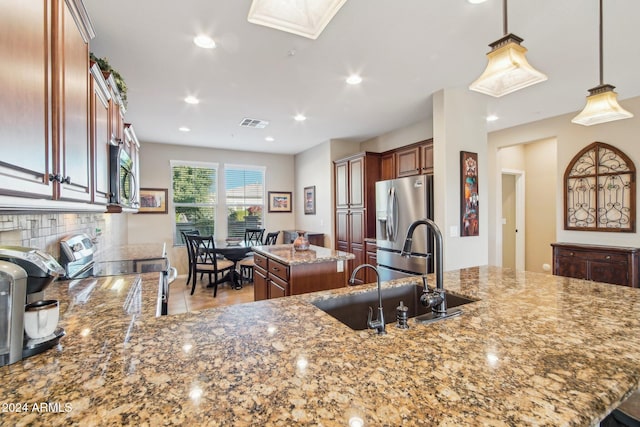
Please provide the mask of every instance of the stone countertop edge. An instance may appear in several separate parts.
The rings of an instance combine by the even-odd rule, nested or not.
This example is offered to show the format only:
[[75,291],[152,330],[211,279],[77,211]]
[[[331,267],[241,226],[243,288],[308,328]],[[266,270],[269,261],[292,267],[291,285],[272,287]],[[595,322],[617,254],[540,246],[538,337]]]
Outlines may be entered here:
[[[406,330],[387,325],[387,335],[379,336],[372,330],[354,331],[312,305],[313,301],[375,289],[371,284],[155,318],[157,274],[145,273],[139,290],[134,289],[135,275],[54,282],[45,292],[46,297],[60,299],[60,324],[68,332],[56,348],[0,369],[0,425],[195,425],[274,426],[305,425],[346,426],[350,419],[361,419],[365,425],[400,425],[511,426],[530,425],[595,426],[640,385],[640,290],[549,275],[489,267],[475,267],[444,273],[446,290],[478,300],[464,306],[462,316],[422,326],[410,320]],[[419,283],[415,278],[384,282],[384,288]]]
[[276,260],[284,264],[292,266],[302,264],[318,263],[342,261],[350,260],[355,258],[354,254],[318,246],[310,245],[309,250],[295,250],[292,244],[282,244],[278,245],[273,245],[257,246],[253,247],[253,251],[262,255]]

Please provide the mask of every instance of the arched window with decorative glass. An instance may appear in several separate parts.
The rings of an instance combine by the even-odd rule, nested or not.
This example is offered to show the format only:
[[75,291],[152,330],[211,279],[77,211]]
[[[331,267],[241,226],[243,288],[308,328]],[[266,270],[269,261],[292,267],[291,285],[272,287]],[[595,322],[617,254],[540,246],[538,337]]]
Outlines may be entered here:
[[600,142],[594,142],[579,152],[569,164],[564,174],[565,192],[564,196],[565,214],[564,222],[566,230],[622,232],[635,232],[636,212],[635,166],[628,156],[613,146]]

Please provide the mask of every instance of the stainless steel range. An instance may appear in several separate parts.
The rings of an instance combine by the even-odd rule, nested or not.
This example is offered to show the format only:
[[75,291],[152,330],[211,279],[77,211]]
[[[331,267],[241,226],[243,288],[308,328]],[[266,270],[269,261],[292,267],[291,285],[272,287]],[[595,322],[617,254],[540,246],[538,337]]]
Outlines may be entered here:
[[66,237],[60,241],[60,249],[61,257],[60,262],[65,269],[68,280],[90,277],[99,277],[121,275],[151,273],[156,272],[161,273],[158,288],[158,296],[157,315],[166,315],[169,296],[170,285],[177,275],[177,270],[171,266],[166,253],[166,245],[163,245],[161,254],[156,257],[146,257],[142,258],[138,255],[132,255],[137,251],[128,251],[124,249],[115,254],[103,256],[104,259],[96,260],[96,246],[87,234],[81,234]]

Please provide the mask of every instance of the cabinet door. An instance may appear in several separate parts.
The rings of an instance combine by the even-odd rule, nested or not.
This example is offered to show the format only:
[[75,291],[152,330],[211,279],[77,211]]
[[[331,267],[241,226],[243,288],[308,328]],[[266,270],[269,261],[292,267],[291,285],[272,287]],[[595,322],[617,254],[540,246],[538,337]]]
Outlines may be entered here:
[[349,161],[349,208],[365,208],[365,200],[364,183],[365,179],[364,175],[365,167],[365,157],[360,157]]
[[271,274],[268,281],[269,285],[269,299],[284,297],[288,295],[288,283],[283,281],[276,277],[271,277]]
[[51,130],[51,95],[50,42],[49,29],[46,24],[50,19],[49,1],[3,0],[0,15],[0,57],[0,85],[2,92],[0,99],[0,144],[4,149],[0,161],[0,194],[11,195],[35,195],[41,198],[51,199],[53,195],[53,185],[48,178],[52,172],[51,153],[52,149]]
[[60,77],[54,86],[55,90],[54,122],[59,126],[56,134],[58,151],[56,158],[58,164],[56,169],[62,180],[58,197],[59,199],[91,202],[91,190],[89,120],[89,56],[88,45],[83,38],[66,3],[60,2],[64,6],[58,14],[57,29],[59,44],[54,51],[54,66],[60,71]]
[[604,261],[590,261],[590,279],[594,281],[620,285],[631,286],[630,280],[628,276],[628,265],[608,262]]
[[[349,250],[347,250],[356,256],[352,261],[351,266],[351,271],[349,271],[349,278],[353,269],[365,262],[365,220],[365,212],[362,210],[352,210],[349,215]],[[360,270],[355,279],[355,283],[360,284],[365,283],[365,270]]]
[[396,151],[396,174],[398,178],[408,176],[417,175],[421,173],[420,164],[420,147],[414,147]]
[[343,209],[348,208],[349,204],[348,162],[343,162],[341,163],[336,163],[335,168],[335,186],[336,208]]
[[421,174],[433,174],[433,143],[429,143],[424,145],[420,146],[421,170]]
[[395,158],[394,153],[390,153],[382,156],[381,159],[381,175],[380,180],[387,180],[396,178],[395,162]]
[[98,66],[94,64],[91,69],[92,80],[91,78],[90,121],[91,142],[93,173],[93,202],[99,204],[108,204],[109,200],[109,116],[108,90]]
[[341,248],[348,248],[349,242],[349,211],[345,210],[337,210],[336,213],[336,230],[335,234],[336,242],[338,249],[345,250]]
[[583,279],[589,279],[589,268],[587,260],[571,256],[557,256],[555,262],[555,270],[554,274],[561,276]]
[[268,294],[269,288],[267,276],[265,271],[259,268],[254,267],[254,300],[257,301],[268,299]]

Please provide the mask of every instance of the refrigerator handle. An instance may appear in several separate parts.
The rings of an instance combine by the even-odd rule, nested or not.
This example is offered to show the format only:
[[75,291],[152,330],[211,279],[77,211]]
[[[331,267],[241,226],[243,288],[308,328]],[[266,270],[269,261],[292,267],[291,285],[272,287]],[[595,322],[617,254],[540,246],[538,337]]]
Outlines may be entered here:
[[386,223],[388,238],[391,241],[395,241],[397,233],[397,214],[398,216],[397,207],[397,199],[394,187],[390,187],[387,203],[387,219]]

